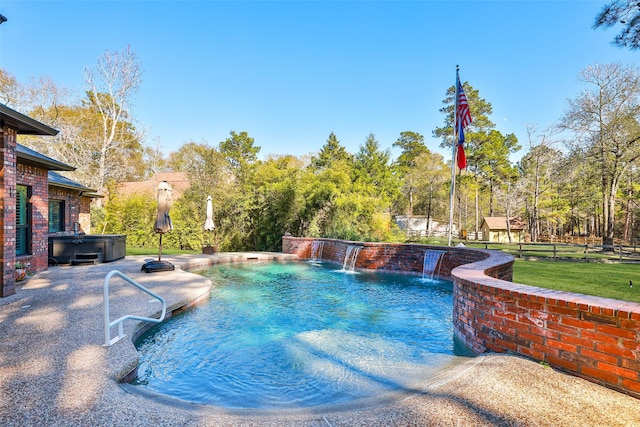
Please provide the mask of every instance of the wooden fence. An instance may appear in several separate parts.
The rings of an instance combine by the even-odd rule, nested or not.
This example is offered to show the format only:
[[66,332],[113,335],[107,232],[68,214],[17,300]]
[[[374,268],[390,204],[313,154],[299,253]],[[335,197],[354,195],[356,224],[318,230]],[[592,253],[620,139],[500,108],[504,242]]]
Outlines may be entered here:
[[510,244],[504,243],[480,242],[468,242],[467,246],[474,247],[482,247],[486,249],[498,250],[509,253],[519,258],[541,258],[564,259],[577,259],[606,261],[631,262],[636,262],[640,261],[640,247],[635,245],[622,245],[604,246],[600,244],[540,243],[514,243]]

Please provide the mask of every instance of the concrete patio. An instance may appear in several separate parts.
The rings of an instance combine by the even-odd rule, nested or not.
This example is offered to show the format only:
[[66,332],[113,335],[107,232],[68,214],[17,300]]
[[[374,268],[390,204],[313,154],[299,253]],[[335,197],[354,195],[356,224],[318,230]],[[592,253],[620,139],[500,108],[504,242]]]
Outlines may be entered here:
[[[108,264],[51,267],[48,271],[37,274],[20,286],[16,294],[0,300],[0,426],[178,426],[274,425],[316,426],[431,425],[614,426],[640,425],[640,400],[622,394],[519,357],[493,354],[480,357],[446,371],[413,393],[349,408],[320,408],[287,412],[237,411],[207,407],[130,393],[116,382],[137,365],[137,354],[130,337],[141,325],[131,320],[124,324],[127,337],[110,347],[103,346],[103,281],[109,270],[119,270],[163,297],[170,308],[176,308],[207,297],[211,284],[207,278],[184,271],[181,267],[205,266],[213,262],[245,261],[249,259],[284,259],[292,256],[272,253],[226,253],[215,255],[162,257],[176,264],[176,271],[146,274],[139,269],[151,257],[133,256]],[[157,302],[118,279],[113,279],[110,293],[111,319],[127,314],[156,316],[161,307]]]

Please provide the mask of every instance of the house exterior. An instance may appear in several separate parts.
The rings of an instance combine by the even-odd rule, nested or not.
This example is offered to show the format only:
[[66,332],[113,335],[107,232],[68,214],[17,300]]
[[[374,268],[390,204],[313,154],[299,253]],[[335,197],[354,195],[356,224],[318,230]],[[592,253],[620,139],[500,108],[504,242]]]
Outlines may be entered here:
[[[507,219],[506,217],[484,217],[481,228],[482,234],[482,239],[485,241],[503,243],[508,243],[510,242],[508,234]],[[526,225],[519,217],[513,217],[509,219],[509,227],[511,234],[511,242],[519,243],[525,241]]]
[[29,271],[34,272],[46,270],[48,266],[48,238],[51,233],[74,232],[74,226],[89,232],[89,205],[91,198],[96,196],[94,191],[56,173],[55,171],[74,171],[74,167],[58,161],[21,145],[17,143],[17,136],[23,134],[30,135],[55,136],[58,131],[0,103],[0,162],[2,166],[0,173],[0,275],[0,298],[15,294],[15,262],[29,264]]
[[[88,234],[91,232],[90,209],[91,201],[98,196],[95,191],[53,171],[48,171],[48,183],[49,195],[48,199],[49,211],[49,217],[48,226],[49,235],[54,234],[67,234],[72,232],[76,232]],[[75,224],[78,224],[77,231]]]
[[[395,218],[395,222],[398,227],[409,235],[423,237],[432,237],[430,236],[444,237],[448,236],[448,224],[442,224],[426,216],[416,215],[411,216],[405,215],[397,215]],[[452,234],[456,235],[458,233],[456,225],[452,224]]]

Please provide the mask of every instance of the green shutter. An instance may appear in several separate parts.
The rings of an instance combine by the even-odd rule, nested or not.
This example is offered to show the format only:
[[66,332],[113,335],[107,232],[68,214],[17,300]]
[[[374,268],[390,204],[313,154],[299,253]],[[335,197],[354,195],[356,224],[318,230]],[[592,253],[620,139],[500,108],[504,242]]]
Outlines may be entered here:
[[28,253],[28,233],[29,229],[28,206],[28,190],[27,186],[21,185],[17,185],[16,188],[16,255],[23,255]]

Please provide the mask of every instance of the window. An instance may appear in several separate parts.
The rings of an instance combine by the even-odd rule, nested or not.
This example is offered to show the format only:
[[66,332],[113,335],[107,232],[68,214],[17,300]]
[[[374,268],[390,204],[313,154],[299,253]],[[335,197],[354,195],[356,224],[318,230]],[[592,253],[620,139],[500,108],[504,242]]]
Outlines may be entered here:
[[49,218],[48,225],[49,223],[48,231],[52,233],[64,231],[65,220],[64,215],[64,209],[65,205],[63,200],[49,200],[48,204],[49,208]]
[[29,254],[31,250],[31,208],[28,201],[31,194],[31,188],[23,185],[16,185],[16,255],[22,255]]

